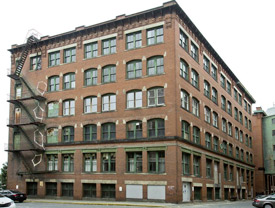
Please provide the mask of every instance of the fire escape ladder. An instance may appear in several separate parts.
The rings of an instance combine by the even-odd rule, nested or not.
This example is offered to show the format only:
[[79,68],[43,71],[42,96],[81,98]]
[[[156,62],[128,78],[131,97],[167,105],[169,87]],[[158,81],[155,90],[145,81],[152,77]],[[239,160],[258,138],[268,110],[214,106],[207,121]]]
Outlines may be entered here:
[[23,129],[24,128],[18,127],[19,130],[24,136],[32,147],[32,149],[36,149],[35,146],[28,135],[27,134]]
[[23,103],[19,102],[20,106],[21,107],[22,107],[28,116],[31,121],[31,123],[32,123],[36,122],[32,115]]
[[[23,152],[18,151],[20,152],[16,152],[16,153],[21,160],[23,164],[27,171],[28,172],[24,173],[25,174],[32,174],[32,170],[30,166],[29,166],[25,160],[25,158],[22,153]],[[18,175],[24,175],[21,173],[20,173],[19,169],[17,172]]]
[[25,86],[26,86],[33,97],[36,97],[37,96],[34,92],[32,88],[31,88],[29,83],[22,77],[20,77],[21,82],[23,82]]
[[26,44],[20,57],[19,62],[16,68],[15,73],[16,76],[19,77],[21,73],[23,67],[26,59],[27,57],[32,44],[38,41],[38,39],[33,36],[30,36],[28,39]]

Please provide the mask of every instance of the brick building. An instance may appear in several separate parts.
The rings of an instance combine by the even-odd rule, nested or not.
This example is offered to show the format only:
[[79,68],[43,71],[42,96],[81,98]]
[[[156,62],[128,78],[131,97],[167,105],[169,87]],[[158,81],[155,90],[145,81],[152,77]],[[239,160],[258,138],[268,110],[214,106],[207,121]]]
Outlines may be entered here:
[[240,199],[254,196],[254,172],[252,142],[251,106],[255,101],[238,79],[175,1],[170,1],[159,7],[127,16],[122,15],[113,20],[87,27],[81,26],[72,31],[54,36],[45,36],[38,39],[31,35],[26,44],[11,46],[11,86],[9,131],[8,162],[8,188],[21,190],[30,195],[41,197],[61,197],[79,199],[112,198],[118,200],[138,199],[147,200],[161,200],[169,202],[220,200],[236,197]]

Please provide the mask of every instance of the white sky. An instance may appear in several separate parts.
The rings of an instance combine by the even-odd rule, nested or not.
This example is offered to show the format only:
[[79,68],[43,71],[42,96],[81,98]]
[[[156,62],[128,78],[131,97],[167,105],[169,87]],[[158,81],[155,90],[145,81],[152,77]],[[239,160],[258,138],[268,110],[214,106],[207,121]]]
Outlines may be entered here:
[[[256,100],[256,104],[252,105],[254,110],[256,106],[260,106],[265,110],[273,105],[275,101],[275,93],[274,89],[275,71],[273,63],[275,59],[275,11],[275,0],[177,0],[178,3],[208,41]],[[8,127],[6,127],[8,115],[9,106],[6,101],[10,86],[6,68],[10,68],[10,54],[6,49],[10,49],[12,44],[20,44],[24,43],[27,32],[31,29],[35,29],[43,35],[54,35],[73,30],[77,27],[83,25],[87,26],[113,19],[117,16],[123,14],[127,15],[153,8],[160,6],[168,0],[140,0],[136,1],[130,0],[79,0],[75,1],[65,0],[49,0],[45,1],[29,0],[10,0],[8,1],[0,1],[0,18],[1,22],[0,43],[0,78],[1,82],[0,87],[0,132],[2,132],[0,146],[0,167],[7,159],[7,154],[4,150],[4,145],[8,140]]]

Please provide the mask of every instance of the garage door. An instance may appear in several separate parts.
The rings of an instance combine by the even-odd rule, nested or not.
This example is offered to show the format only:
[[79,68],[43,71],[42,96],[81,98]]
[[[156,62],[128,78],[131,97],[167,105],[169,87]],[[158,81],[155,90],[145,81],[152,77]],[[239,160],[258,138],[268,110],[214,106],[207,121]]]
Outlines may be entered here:
[[131,199],[142,199],[143,197],[143,189],[142,185],[126,185],[126,198]]
[[165,186],[158,186],[148,185],[148,191],[147,189],[148,195],[148,199],[154,199],[165,200]]

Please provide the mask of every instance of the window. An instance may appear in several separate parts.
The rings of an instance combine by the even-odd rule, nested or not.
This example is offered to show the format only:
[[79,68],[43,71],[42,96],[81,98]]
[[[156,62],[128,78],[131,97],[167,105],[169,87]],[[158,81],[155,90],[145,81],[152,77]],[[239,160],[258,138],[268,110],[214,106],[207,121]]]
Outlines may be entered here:
[[133,60],[135,61],[128,62],[127,65],[127,78],[129,79],[133,79],[142,77],[142,64],[141,60]]
[[127,107],[128,109],[133,108],[141,108],[142,106],[142,91],[130,91],[132,92],[128,92],[127,95]]
[[186,91],[182,90],[181,91],[181,107],[188,111],[189,111],[189,95]]
[[152,88],[154,89],[149,89],[148,92],[148,106],[160,106],[164,105],[164,88]]
[[96,42],[92,42],[94,43],[85,44],[84,47],[84,58],[86,59],[93,58],[98,56],[98,43]]
[[211,75],[216,81],[217,79],[217,69],[212,63],[211,65]]
[[208,123],[210,123],[211,114],[211,110],[206,106],[204,108],[205,117],[205,121]]
[[184,48],[186,52],[187,50],[188,52],[188,37],[181,29],[180,31],[180,38],[179,42],[180,46]]
[[190,54],[193,59],[197,61],[198,61],[198,48],[191,40],[191,48],[190,53],[192,54]]
[[240,129],[240,136],[239,134],[240,140],[240,142],[243,142],[243,133]]
[[66,100],[64,101],[63,102],[63,116],[66,116],[75,115],[75,101],[73,100]]
[[126,153],[127,155],[127,172],[134,173],[141,173],[142,171],[142,152],[128,152]]
[[224,110],[226,110],[226,100],[224,96],[221,96],[221,108]]
[[41,68],[41,55],[38,56],[32,57],[31,56],[30,65],[30,70],[40,70]]
[[189,67],[187,63],[183,60],[181,58],[180,63],[180,76],[184,78],[185,80],[189,80]]
[[236,147],[236,158],[239,159],[239,149],[240,148]]
[[164,173],[165,171],[165,151],[151,151],[149,152],[148,153],[148,158],[149,164],[148,171],[151,173]]
[[195,98],[193,96],[192,101],[192,112],[195,116],[199,117],[199,101]]
[[211,178],[212,176],[212,170],[211,172],[212,168],[212,160],[208,159],[206,159],[206,176],[207,178]]
[[249,154],[250,153],[246,152],[246,161],[248,164],[249,160]]
[[84,141],[96,141],[97,139],[97,126],[94,124],[87,124],[89,125],[85,125],[83,129],[84,129]]
[[73,142],[74,140],[74,127],[72,126],[66,126],[68,127],[63,127],[62,134],[62,141],[65,142]]
[[66,89],[74,89],[75,87],[75,73],[67,73],[69,74],[65,74],[63,78],[63,88]]
[[248,128],[251,132],[252,130],[252,125],[251,120],[249,120],[248,124]]
[[199,177],[200,177],[200,156],[198,156],[194,155],[193,158],[193,172],[194,176]]
[[229,146],[228,151],[229,156],[231,156],[232,158],[233,154],[233,148],[232,144],[229,144],[228,148]]
[[129,121],[131,122],[127,122],[127,138],[129,139],[133,139],[142,138],[142,122],[140,121]]
[[111,111],[115,111],[116,109],[116,95],[112,94],[108,94],[103,96],[102,97],[102,111],[104,112]]
[[114,123],[104,123],[106,124],[102,124],[101,128],[102,134],[102,140],[112,140],[116,139],[116,124]]
[[223,117],[222,122],[222,131],[226,133],[227,131],[227,126],[226,128],[227,124],[227,122]]
[[63,167],[63,171],[66,172],[73,172],[74,170],[74,155],[72,154],[64,154],[62,155]]
[[57,171],[58,169],[58,155],[56,154],[49,154],[51,155],[47,155],[47,170],[50,171]]
[[27,182],[27,195],[35,195],[33,196],[37,195],[37,182]]
[[47,131],[47,143],[57,143],[58,141],[58,128],[48,128]]
[[84,163],[84,172],[96,172],[97,170],[97,158],[96,153],[85,153],[84,155],[83,153]]
[[245,145],[248,146],[249,140],[248,142],[249,138],[248,140],[248,135],[246,133],[245,138]]
[[212,88],[212,101],[217,104],[218,104],[218,94],[217,90],[213,87]]
[[228,80],[227,83],[226,90],[231,96],[231,84]]
[[200,144],[200,129],[198,127],[194,126],[193,129],[193,142],[197,144]]
[[205,56],[203,56],[203,67],[206,72],[210,73],[210,63],[209,59]]
[[194,70],[192,68],[191,77],[191,83],[194,87],[199,88],[199,77],[198,73]]
[[251,107],[249,103],[248,106],[248,113],[251,114]]
[[92,113],[97,112],[97,97],[95,96],[91,96],[93,97],[88,97],[84,98],[84,113]]
[[221,86],[225,89],[225,77],[221,74],[220,78],[220,82]]
[[232,125],[229,121],[228,123],[228,135],[231,136],[232,136]]
[[115,172],[116,170],[116,153],[112,152],[110,153],[102,153],[102,172]]
[[189,175],[190,173],[190,154],[183,152],[182,155],[182,166],[183,174],[185,175]]
[[88,86],[97,85],[97,69],[87,69],[84,74],[85,84],[85,86]]
[[101,197],[104,198],[115,198],[116,196],[116,185],[114,184],[101,184]]
[[235,120],[239,121],[238,120],[239,118],[238,117],[238,110],[235,106],[234,109],[234,116]]
[[244,158],[244,152],[241,148],[240,154],[241,152],[240,156],[240,158],[243,162]]
[[147,73],[149,76],[154,75],[163,74],[164,72],[164,68],[163,57],[161,56],[154,56],[156,57],[152,57],[147,60]]
[[139,32],[131,33],[126,35],[126,47],[128,50],[131,49],[140,48],[142,45],[142,35],[141,31],[137,31]]
[[96,184],[87,183],[83,183],[83,197],[96,198]]
[[245,123],[245,127],[248,128],[248,119],[245,115],[244,119]]
[[237,127],[235,127],[235,137],[238,141],[239,137],[239,131]]
[[57,196],[57,183],[51,182],[47,182],[45,183],[46,187],[46,196]]
[[244,110],[247,111],[247,102],[248,101],[244,100]]
[[242,95],[240,94],[238,94],[238,101],[241,106],[242,104]]
[[243,119],[242,112],[239,112],[239,121],[242,125],[243,123]]
[[228,180],[228,164],[224,164],[224,180]]
[[218,114],[215,112],[212,113],[213,122],[213,126],[217,128],[218,128]]
[[49,60],[49,67],[56,66],[60,64],[60,51],[55,51],[57,52],[53,52],[48,54]]
[[161,137],[165,136],[165,128],[164,119],[153,119],[148,121],[148,136],[151,137]]
[[231,102],[227,101],[227,113],[231,115],[232,115],[232,106]]
[[236,89],[234,87],[234,98],[237,102],[238,100],[238,93]]
[[227,154],[227,142],[225,141],[223,141],[222,144],[223,153],[226,154]]
[[54,117],[58,117],[59,113],[59,102],[52,102],[48,103],[48,110],[47,108],[48,112],[48,118]]
[[194,187],[194,200],[201,200],[202,197],[201,196],[202,187]]
[[206,133],[205,133],[205,144],[206,148],[211,149],[212,149],[211,146],[212,148],[211,135],[212,134]]
[[210,98],[210,84],[206,81],[204,81],[204,95],[209,98]]
[[147,31],[147,43],[148,45],[152,45],[160,43],[164,42],[163,41],[163,27],[159,27],[155,28],[149,29]]
[[214,135],[213,142],[213,147],[214,151],[219,151],[219,138],[215,136]]
[[229,168],[229,180],[232,181],[233,181],[233,166],[230,165]]
[[59,76],[51,76],[53,77],[49,77],[48,84],[48,91],[50,92],[59,91]]
[[116,38],[109,38],[111,39],[102,40],[102,55],[106,55],[116,53]]
[[272,124],[275,124],[275,118],[273,119],[272,120]]
[[182,121],[182,138],[188,140],[190,140],[190,124],[188,122],[184,121]]
[[76,62],[76,48],[71,48],[69,49],[65,49],[64,52],[64,63],[67,63]]
[[272,130],[272,136],[275,136],[275,130]]
[[106,83],[115,82],[116,80],[116,66],[114,65],[108,65],[110,66],[105,66],[102,70],[102,83]]

